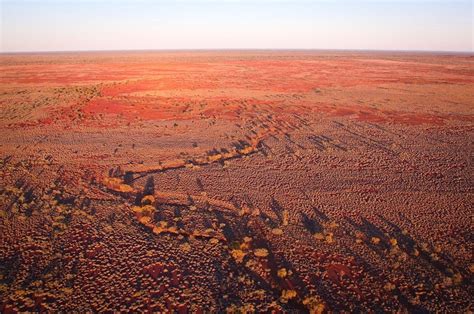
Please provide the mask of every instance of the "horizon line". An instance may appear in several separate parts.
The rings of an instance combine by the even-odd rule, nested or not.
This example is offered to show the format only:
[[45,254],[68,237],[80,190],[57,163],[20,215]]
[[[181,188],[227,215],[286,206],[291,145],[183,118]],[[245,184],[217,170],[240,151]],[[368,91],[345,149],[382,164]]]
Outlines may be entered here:
[[19,54],[48,54],[71,53],[84,53],[129,52],[198,52],[239,51],[251,52],[252,51],[282,51],[309,52],[313,51],[322,52],[370,52],[415,53],[430,53],[437,54],[441,53],[454,54],[470,54],[474,55],[474,50],[440,50],[408,49],[375,49],[353,48],[344,49],[342,48],[161,48],[155,49],[89,49],[67,50],[41,50],[31,51],[27,50],[7,51],[0,51],[0,55]]

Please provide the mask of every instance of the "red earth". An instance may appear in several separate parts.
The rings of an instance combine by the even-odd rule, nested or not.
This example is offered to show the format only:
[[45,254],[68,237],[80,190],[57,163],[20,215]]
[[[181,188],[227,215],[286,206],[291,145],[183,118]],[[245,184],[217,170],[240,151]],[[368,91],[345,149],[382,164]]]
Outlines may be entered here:
[[0,311],[6,313],[31,311],[98,312],[122,311],[217,312],[395,312],[468,312],[473,310],[473,179],[472,159],[474,124],[474,56],[470,54],[294,51],[185,51],[181,52],[128,52],[0,55],[0,173]]

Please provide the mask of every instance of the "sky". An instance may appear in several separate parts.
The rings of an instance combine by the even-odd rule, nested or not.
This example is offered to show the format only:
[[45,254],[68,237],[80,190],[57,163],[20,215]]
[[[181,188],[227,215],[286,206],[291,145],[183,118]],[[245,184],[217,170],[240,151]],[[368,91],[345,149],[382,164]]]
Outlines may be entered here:
[[171,49],[347,49],[382,50],[461,51],[473,52],[473,0],[252,0],[62,0],[0,0],[1,22],[0,52],[45,51]]

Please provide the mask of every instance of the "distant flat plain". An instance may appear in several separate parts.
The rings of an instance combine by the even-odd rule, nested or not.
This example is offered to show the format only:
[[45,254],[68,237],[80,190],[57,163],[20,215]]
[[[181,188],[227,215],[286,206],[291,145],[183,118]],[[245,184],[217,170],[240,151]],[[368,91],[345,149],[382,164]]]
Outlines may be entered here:
[[330,51],[169,51],[0,54],[0,216],[0,310],[4,313],[23,311],[175,311],[179,312],[268,311],[426,311],[459,312],[473,310],[473,205],[474,61],[473,54],[394,52]]

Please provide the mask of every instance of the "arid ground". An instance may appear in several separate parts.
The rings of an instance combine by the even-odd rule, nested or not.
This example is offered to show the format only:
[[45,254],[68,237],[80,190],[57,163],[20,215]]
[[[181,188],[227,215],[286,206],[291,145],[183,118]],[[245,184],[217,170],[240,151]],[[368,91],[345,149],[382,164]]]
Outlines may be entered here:
[[473,152],[474,130],[474,54],[457,54],[282,51],[190,51],[186,52],[128,52],[0,55],[0,311],[5,314],[20,311],[102,312],[106,311],[237,312],[289,311],[336,312],[430,311],[461,312],[474,311],[474,213]]

